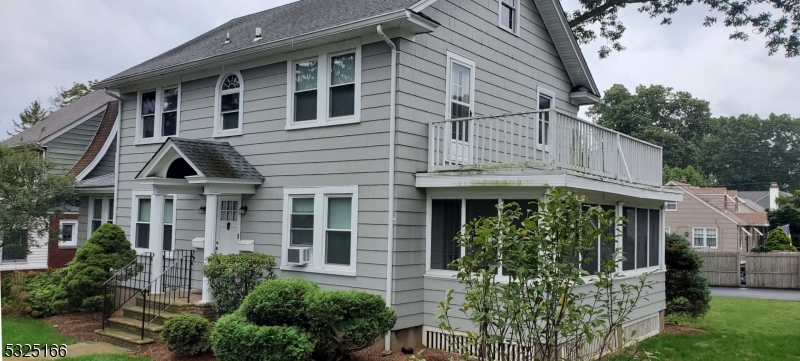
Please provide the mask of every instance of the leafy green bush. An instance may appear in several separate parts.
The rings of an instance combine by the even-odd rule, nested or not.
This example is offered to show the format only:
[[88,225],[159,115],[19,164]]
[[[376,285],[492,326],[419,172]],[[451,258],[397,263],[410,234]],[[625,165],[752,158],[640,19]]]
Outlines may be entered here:
[[185,355],[189,356],[199,354],[208,351],[211,347],[210,336],[212,325],[210,321],[196,314],[184,313],[171,318],[165,322],[161,335],[162,340],[168,345],[169,350],[181,355]]
[[214,299],[213,303],[217,312],[221,314],[227,314],[236,310],[248,293],[264,281],[276,278],[272,270],[276,265],[274,257],[265,254],[252,252],[244,252],[239,254],[215,254],[209,257],[203,270],[204,275],[208,278],[210,291]]
[[52,304],[53,296],[58,292],[60,283],[64,273],[62,269],[58,269],[51,272],[27,272],[17,271],[7,275],[2,279],[2,292],[3,296],[2,303],[5,305],[3,313],[17,317],[47,317],[57,313]]
[[771,231],[767,236],[763,246],[764,251],[768,252],[775,251],[782,251],[795,252],[798,250],[792,245],[791,240],[787,234],[779,227]]
[[336,291],[322,291],[310,293],[305,297],[305,310],[309,323],[309,330],[314,336],[316,340],[315,359],[324,360],[341,360],[351,357],[353,353],[372,345],[382,336],[392,329],[396,321],[396,316],[393,310],[385,306],[385,301],[381,296],[361,291],[349,290],[338,290]]
[[275,326],[259,326],[249,323],[239,311],[222,317],[217,323],[212,333],[211,339],[213,352],[219,361],[301,361],[310,359],[314,348],[314,343],[310,334],[297,327]]
[[91,311],[103,302],[97,302],[98,297],[102,297],[103,293],[102,284],[112,276],[111,269],[118,269],[126,265],[136,257],[136,253],[127,239],[123,230],[115,224],[105,223],[94,232],[85,245],[78,250],[74,258],[65,268],[66,273],[52,299],[54,309],[62,311],[68,311],[77,309]]
[[292,278],[275,279],[264,282],[254,289],[245,299],[242,303],[241,309],[244,316],[252,323],[262,326],[295,326],[306,327],[307,321],[304,310],[304,297],[308,294],[319,291],[319,286],[308,280]]
[[673,233],[666,236],[665,253],[665,258],[667,270],[666,275],[666,301],[667,305],[666,314],[672,316],[686,316],[696,318],[704,315],[710,308],[711,295],[706,278],[701,273],[703,262],[701,255],[693,249],[689,241],[681,235]]

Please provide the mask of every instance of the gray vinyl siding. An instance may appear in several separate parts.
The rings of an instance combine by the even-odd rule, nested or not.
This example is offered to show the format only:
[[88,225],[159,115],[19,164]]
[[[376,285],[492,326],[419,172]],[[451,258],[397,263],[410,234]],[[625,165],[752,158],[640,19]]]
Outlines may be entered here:
[[91,142],[97,131],[103,116],[102,112],[97,115],[87,120],[46,143],[47,149],[46,156],[56,164],[55,172],[63,173],[71,169],[83,154]]
[[[370,291],[381,295],[385,295],[386,241],[388,217],[389,72],[390,58],[389,46],[382,42],[362,45],[362,97],[361,122],[356,124],[286,131],[287,62],[241,70],[244,86],[243,109],[243,135],[212,140],[215,87],[218,75],[182,83],[180,137],[228,142],[267,178],[254,195],[244,195],[241,202],[249,208],[241,223],[241,240],[255,240],[255,251],[273,255],[281,263],[283,188],[359,185],[358,221],[357,276],[351,277],[292,271],[277,271],[280,277],[297,277],[310,279],[329,289],[346,288]],[[121,133],[119,201],[118,206],[118,223],[130,235],[132,190],[146,189],[133,179],[160,145],[134,145],[136,125],[136,93],[123,94]],[[192,249],[190,241],[196,237],[204,237],[204,217],[196,210],[206,202],[202,195],[180,195],[176,214],[176,249]],[[194,277],[198,289],[200,284],[203,250],[197,249]]]
[[537,108],[537,86],[542,86],[556,95],[555,105],[558,109],[575,114],[579,108],[569,102],[570,80],[546,29],[533,3],[528,1],[522,2],[520,37],[516,36],[498,27],[497,2],[493,0],[459,1],[440,0],[421,12],[443,25],[430,34],[418,34],[413,41],[397,38],[399,57],[398,73],[396,171],[397,222],[394,259],[394,288],[393,303],[398,316],[397,329],[423,324],[424,300],[431,302],[424,293],[423,275],[425,271],[425,190],[415,188],[415,173],[427,171],[428,137],[428,122],[445,119],[447,50],[472,59],[475,63],[475,114],[489,115],[533,110]]
[[78,245],[79,247],[84,245],[88,239],[88,234],[90,227],[88,220],[89,214],[88,215],[89,207],[90,197],[86,196],[80,196],[80,205],[78,209]]
[[115,168],[116,144],[116,140],[113,140],[105,154],[98,163],[92,171],[87,175],[86,179],[88,179],[107,174],[114,172]]

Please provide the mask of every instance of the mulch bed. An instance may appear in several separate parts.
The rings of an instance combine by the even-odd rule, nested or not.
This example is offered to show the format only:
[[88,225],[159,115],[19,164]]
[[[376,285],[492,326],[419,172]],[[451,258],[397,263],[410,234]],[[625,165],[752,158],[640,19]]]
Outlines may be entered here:
[[700,334],[707,333],[707,331],[700,329],[676,324],[666,323],[664,331],[661,334],[679,335],[684,334]]
[[[43,319],[49,323],[60,333],[84,342],[89,341],[105,341],[93,331],[99,328],[102,313],[81,314],[77,313],[53,316]],[[154,343],[136,348],[131,358],[134,359],[139,356],[150,357],[155,360],[160,361],[215,361],[216,359],[211,353],[188,357],[178,356],[171,352],[164,343],[158,341]],[[397,352],[385,357],[381,352],[371,349],[365,349],[355,354],[353,361],[407,361],[410,356]],[[450,361],[451,354],[436,349],[426,349],[420,357],[428,361]],[[426,347],[421,345],[413,349],[415,353]],[[460,357],[454,356],[453,361],[459,361]]]

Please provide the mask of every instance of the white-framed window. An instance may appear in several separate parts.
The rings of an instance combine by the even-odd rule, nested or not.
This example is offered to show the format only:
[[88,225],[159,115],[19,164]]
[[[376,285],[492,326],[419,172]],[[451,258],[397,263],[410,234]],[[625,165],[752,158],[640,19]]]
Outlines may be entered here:
[[[152,241],[150,238],[150,227],[154,223],[151,217],[152,209],[152,194],[148,191],[134,191],[133,196],[132,214],[131,221],[131,242],[136,249],[147,250],[152,248]],[[167,195],[164,200],[163,223],[163,237],[161,241],[165,251],[172,251],[175,247],[175,224],[177,208],[177,199],[175,195]]]
[[671,229],[670,227],[666,227],[664,228],[665,234],[671,234]]
[[519,35],[519,23],[520,17],[519,12],[520,0],[498,0],[499,8],[498,15],[499,13],[499,21],[498,25],[503,29],[515,34]]
[[472,116],[474,112],[475,84],[475,62],[468,58],[448,51],[447,58],[446,119],[468,118]]
[[665,210],[668,211],[677,211],[678,208],[677,203],[676,201],[666,201],[665,204]]
[[178,135],[180,128],[180,99],[181,87],[179,83],[178,85],[159,87],[144,91],[139,91],[137,95],[137,126],[135,139],[138,144],[146,144],[163,142],[165,138]]
[[105,197],[91,197],[89,200],[88,218],[89,220],[87,226],[89,238],[103,223],[113,223],[114,217],[114,200],[112,196],[107,196]]
[[[543,112],[539,114],[537,127],[538,131],[537,138],[537,147],[541,149],[543,146],[546,150],[549,143],[549,132],[550,112]],[[537,96],[536,100],[537,110],[547,110],[555,108],[555,93],[549,90],[537,86]]]
[[231,71],[233,72],[223,73],[219,78],[216,86],[215,107],[215,116],[213,137],[220,137],[241,135],[243,126],[243,108],[244,86],[243,77],[239,71]]
[[639,269],[660,266],[661,261],[660,257],[661,239],[665,236],[658,230],[663,230],[663,227],[660,209],[653,209],[629,207],[623,207],[623,215],[628,221],[622,226],[622,255],[625,259],[621,262],[623,271]]
[[718,248],[718,237],[717,228],[693,228],[693,247]]
[[[284,189],[284,216],[282,269],[353,276],[356,274],[358,197],[358,186],[301,188]],[[312,262],[306,266],[292,266],[287,263],[288,247],[312,247]]]
[[77,246],[79,221],[75,220],[70,220],[62,219],[59,223],[60,234],[59,241],[59,246]]
[[291,60],[287,62],[287,91],[287,129],[294,129],[355,123],[360,121],[361,98],[361,44],[351,45],[336,45],[325,47],[316,52],[300,52],[290,55]]
[[29,238],[28,230],[13,230],[11,231],[4,231],[0,235],[3,239],[3,245],[0,249],[0,263],[23,262],[27,262],[28,248],[28,236]]

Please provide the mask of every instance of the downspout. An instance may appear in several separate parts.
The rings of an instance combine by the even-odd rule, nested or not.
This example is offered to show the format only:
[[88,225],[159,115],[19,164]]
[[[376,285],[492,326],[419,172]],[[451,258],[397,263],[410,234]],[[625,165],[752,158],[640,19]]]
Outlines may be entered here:
[[[393,280],[393,259],[395,216],[395,153],[396,119],[396,82],[397,50],[396,46],[389,37],[385,35],[380,24],[376,28],[377,32],[389,46],[391,49],[390,102],[389,131],[390,135],[389,150],[389,179],[388,210],[389,210],[387,238],[386,289],[386,303],[387,307],[392,308]],[[384,353],[391,353],[391,329],[385,336],[385,349]]]
[[[120,156],[121,134],[121,122],[122,102],[120,98],[118,106],[118,113],[117,117],[115,121],[116,135],[116,143],[114,181],[114,209],[112,210],[113,214],[113,223],[118,225],[117,218],[117,214],[116,210],[118,206],[119,177]],[[108,94],[112,96],[114,94]]]

